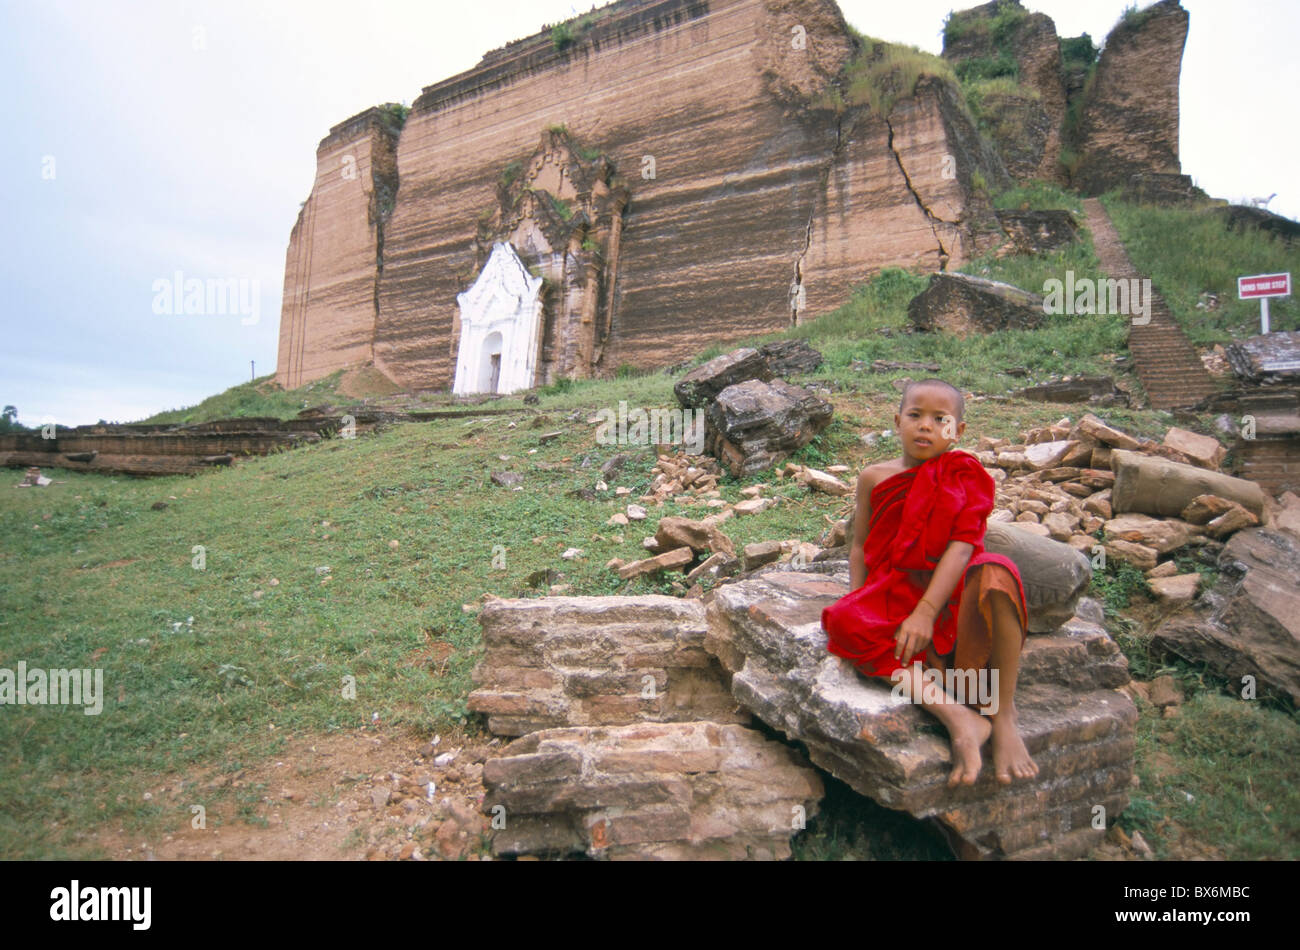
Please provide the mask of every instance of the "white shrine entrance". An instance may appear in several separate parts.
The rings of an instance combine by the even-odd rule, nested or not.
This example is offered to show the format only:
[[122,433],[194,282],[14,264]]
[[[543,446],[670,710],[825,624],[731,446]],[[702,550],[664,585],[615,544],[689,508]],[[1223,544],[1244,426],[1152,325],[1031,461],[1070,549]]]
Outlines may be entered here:
[[460,339],[453,393],[460,395],[475,393],[509,393],[532,388],[535,382],[542,324],[541,278],[531,275],[510,244],[498,241],[494,246],[486,264],[472,287],[457,296],[460,312]]

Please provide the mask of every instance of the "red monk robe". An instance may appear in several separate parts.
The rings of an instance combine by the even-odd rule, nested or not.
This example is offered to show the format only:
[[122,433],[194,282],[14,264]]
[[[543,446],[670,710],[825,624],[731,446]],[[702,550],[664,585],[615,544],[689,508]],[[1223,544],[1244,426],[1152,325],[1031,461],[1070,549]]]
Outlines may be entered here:
[[[972,558],[952,594],[935,619],[932,650],[941,657],[957,652],[944,666],[979,668],[987,663],[991,646],[991,595],[998,590],[1008,595],[1017,606],[1023,634],[1027,629],[1027,614],[1022,582],[1015,564],[1004,556],[983,550],[987,519],[994,505],[995,484],[978,460],[964,451],[952,449],[887,478],[872,489],[869,530],[864,547],[866,584],[824,609],[822,619],[830,652],[846,658],[865,674],[886,676],[925,657],[924,651],[901,662],[894,657],[897,629],[919,604],[933,571],[951,541],[973,544]],[[967,581],[977,565],[988,565],[977,572],[978,582],[967,591]]]

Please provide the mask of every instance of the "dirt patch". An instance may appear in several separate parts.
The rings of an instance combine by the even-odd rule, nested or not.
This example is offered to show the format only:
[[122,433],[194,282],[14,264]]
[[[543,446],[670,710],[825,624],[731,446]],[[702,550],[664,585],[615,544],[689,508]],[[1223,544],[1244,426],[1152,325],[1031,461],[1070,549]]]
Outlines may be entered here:
[[374,396],[387,396],[406,392],[405,388],[396,383],[380,370],[370,365],[345,370],[337,387],[337,393],[352,398],[362,398]]
[[482,814],[482,763],[502,742],[482,735],[449,734],[434,738],[365,731],[293,740],[285,753],[234,774],[175,775],[139,792],[142,798],[174,807],[178,814],[176,831],[142,839],[118,830],[102,830],[93,841],[115,860],[487,860],[490,817]]

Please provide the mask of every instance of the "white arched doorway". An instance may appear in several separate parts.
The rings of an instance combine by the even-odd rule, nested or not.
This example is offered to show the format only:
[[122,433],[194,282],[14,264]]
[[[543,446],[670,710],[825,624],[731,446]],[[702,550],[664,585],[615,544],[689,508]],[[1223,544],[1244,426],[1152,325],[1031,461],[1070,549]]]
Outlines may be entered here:
[[494,394],[498,392],[500,383],[503,341],[502,334],[498,331],[493,331],[483,341],[481,351],[481,363],[477,391]]
[[500,242],[495,245],[487,263],[471,288],[457,297],[461,315],[456,373],[452,391],[457,394],[486,393],[507,394],[534,387],[540,343],[542,301],[541,296],[542,278],[532,276],[509,243]]

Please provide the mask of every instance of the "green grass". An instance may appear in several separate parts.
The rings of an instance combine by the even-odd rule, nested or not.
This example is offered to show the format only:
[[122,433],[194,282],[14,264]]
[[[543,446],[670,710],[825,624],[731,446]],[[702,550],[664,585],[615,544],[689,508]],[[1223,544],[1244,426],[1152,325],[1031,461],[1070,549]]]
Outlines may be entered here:
[[981,97],[990,95],[1007,96],[1013,96],[1038,100],[1042,94],[1035,88],[1019,83],[1014,77],[1007,75],[997,77],[976,80],[962,84],[967,94],[968,103],[974,112],[976,102],[971,102],[972,92],[977,100]]
[[957,77],[949,63],[914,46],[888,43],[862,34],[851,27],[851,32],[859,44],[858,52],[845,64],[838,82],[814,103],[815,107],[841,110],[847,106],[866,106],[875,114],[887,117],[898,100],[913,94],[921,78],[930,77],[957,84]]
[[1229,860],[1300,859],[1300,794],[1294,782],[1294,763],[1300,755],[1300,731],[1294,716],[1215,690],[1192,691],[1174,719],[1159,718],[1145,703],[1137,728],[1136,770],[1142,785],[1118,823],[1128,831],[1141,830],[1160,860],[1184,856],[1173,847],[1184,838],[1212,845]]
[[1035,88],[1019,83],[1013,76],[1000,75],[996,78],[984,78],[970,79],[963,76],[962,88],[970,112],[981,129],[995,135],[999,141],[1011,141],[1023,137],[1023,129],[1002,113],[999,107],[1004,106],[1008,100],[1041,100],[1041,94]]
[[1063,73],[1067,73],[1077,70],[1088,70],[1096,63],[1099,53],[1099,49],[1093,42],[1089,34],[1085,32],[1077,37],[1061,38],[1060,47]]
[[1015,3],[1005,0],[996,7],[991,15],[976,15],[970,10],[949,14],[945,20],[943,34],[946,47],[972,34],[988,38],[996,49],[1005,50],[1014,39],[1021,26],[1029,18],[1029,12]]
[[193,406],[160,412],[139,421],[143,424],[192,424],[222,419],[256,417],[294,418],[304,408],[325,404],[343,404],[353,401],[336,390],[344,371],[340,370],[297,390],[285,391],[275,384],[273,375],[264,376],[212,396]]
[[1091,585],[1093,591],[1102,601],[1104,610],[1108,617],[1113,617],[1131,606],[1135,596],[1145,599],[1148,588],[1144,573],[1129,563],[1114,558],[1107,562],[1107,570],[1094,570]]
[[574,35],[569,25],[564,23],[555,25],[551,28],[550,33],[554,47],[557,52],[561,52],[574,42]]
[[[59,707],[13,706],[0,715],[0,740],[9,756],[0,781],[0,850],[5,857],[54,857],[84,853],[84,831],[102,824],[141,830],[175,830],[190,818],[188,810],[140,800],[153,776],[273,756],[290,736],[361,728],[376,711],[387,729],[444,730],[465,720],[470,671],[479,656],[478,623],[462,606],[486,594],[538,596],[526,578],[541,568],[558,568],[576,593],[673,592],[670,581],[624,583],[603,566],[610,557],[640,558],[643,529],[606,527],[608,516],[625,505],[611,491],[622,483],[639,495],[648,487],[652,455],[643,447],[625,475],[592,502],[570,494],[596,485],[600,463],[621,448],[594,444],[594,427],[564,417],[627,399],[644,406],[670,405],[672,378],[661,374],[606,382],[574,381],[547,398],[544,414],[406,424],[374,436],[332,440],[205,475],[139,480],[60,471],[50,489],[0,493],[0,667],[104,668],[106,702],[97,718]],[[816,537],[840,501],[789,485],[777,491],[791,500],[760,519],[733,520],[726,529],[737,545],[776,537]],[[445,677],[417,658],[431,639],[454,647]],[[515,493],[489,484],[488,475],[499,468],[523,472],[527,490]],[[657,514],[704,515],[708,509],[669,504]],[[357,700],[341,698],[342,677],[356,676]],[[586,550],[584,559],[564,563],[558,555],[570,545]],[[494,546],[506,548],[506,571],[493,570]],[[205,570],[191,567],[195,544],[206,548]],[[537,435],[564,428],[563,438],[541,447]],[[725,496],[737,501],[747,480],[726,484]],[[326,585],[316,568],[330,568]]]
[[1083,200],[1077,194],[1052,183],[1035,180],[1014,186],[996,196],[994,200],[994,207],[1000,209],[1048,210],[1069,210],[1082,222],[1084,217]]
[[[1300,248],[1291,247],[1262,231],[1233,232],[1226,229],[1222,218],[1212,206],[1187,208],[1132,205],[1108,194],[1103,201],[1137,272],[1151,277],[1154,289],[1161,294],[1192,343],[1202,346],[1242,339],[1260,333],[1259,302],[1236,299],[1238,276],[1276,272],[1300,272]],[[1271,330],[1300,330],[1300,307],[1293,296],[1270,301]],[[1214,311],[1196,309],[1202,293],[1218,294],[1220,306]]]
[[975,57],[958,61],[955,67],[955,73],[965,87],[978,83],[999,80],[1015,85],[1019,75],[1019,63],[1008,53],[1002,53],[995,57]]
[[[504,167],[499,180],[501,188],[508,188],[519,176],[522,172],[523,164],[521,160],[517,159],[511,161]],[[488,217],[491,217],[492,211],[490,209],[484,214]]]
[[405,103],[388,102],[379,106],[385,124],[394,132],[400,132],[404,126],[411,110],[409,105]]
[[571,220],[575,213],[567,201],[556,197],[548,192],[545,193],[557,215],[564,221],[567,222]]
[[[141,798],[163,775],[234,772],[282,751],[290,739],[365,728],[377,712],[384,729],[437,731],[478,724],[464,705],[481,649],[477,617],[461,608],[484,595],[540,596],[528,577],[546,568],[561,571],[572,595],[680,591],[671,578],[623,583],[603,566],[609,558],[637,559],[658,515],[707,513],[703,506],[664,505],[645,525],[614,529],[604,522],[626,502],[611,491],[621,483],[638,496],[648,488],[653,457],[646,448],[598,445],[585,419],[603,406],[671,406],[675,374],[628,369],[613,380],[557,380],[530,410],[518,395],[492,403],[519,413],[408,424],[352,440],[337,439],[195,476],[140,480],[61,471],[47,489],[0,492],[0,667],[102,667],[107,695],[100,717],[57,707],[10,707],[0,718],[7,767],[0,771],[0,855],[13,858],[98,856],[88,836],[100,827],[147,835],[189,827],[191,797],[175,804]],[[937,361],[943,378],[993,396],[1058,374],[1107,369],[1106,355],[1124,351],[1125,328],[1118,318],[1050,317],[1043,329],[971,337],[907,332],[906,306],[928,279],[896,269],[881,272],[838,311],[781,335],[805,338],[825,354],[827,364],[802,382],[831,389],[838,408],[833,424],[794,457],[810,465],[862,464],[896,455],[888,441],[868,450],[857,437],[867,429],[892,428],[901,372],[874,374],[861,367],[874,359]],[[1288,715],[1260,704],[1220,704],[1223,685],[1201,672],[1174,667],[1193,691],[1182,720],[1143,725],[1137,754],[1143,785],[1128,821],[1150,824],[1153,847],[1167,847],[1159,823],[1166,819],[1237,856],[1294,854],[1296,803],[1285,779],[1300,731]],[[863,801],[828,781],[828,798],[794,848],[803,859],[945,857],[929,829]],[[723,497],[735,501],[742,486],[765,480],[784,503],[756,518],[733,519],[723,528],[737,545],[775,538],[815,540],[846,503],[760,475],[722,482]],[[305,402],[336,401],[337,375],[303,390],[280,393],[263,379],[179,411],[198,417],[296,414]],[[1087,233],[1079,244],[1056,256],[974,261],[966,270],[1034,289],[1060,269],[1096,267]],[[967,445],[982,435],[1007,437],[1071,411],[1012,400],[968,402]],[[1137,585],[1121,573],[1095,582],[1136,671],[1154,676],[1164,667],[1123,612]],[[203,790],[210,826],[225,820],[258,822],[261,788]],[[1105,418],[1140,435],[1162,434],[1171,417],[1146,410],[1106,410]],[[621,450],[635,455],[623,474],[589,500],[603,461]],[[1152,770],[1162,749],[1183,769],[1177,782],[1158,783]],[[505,468],[525,475],[524,492],[492,486],[489,474]],[[434,640],[452,648],[444,670],[433,669],[424,654]],[[1252,827],[1262,802],[1272,803],[1271,826]],[[342,677],[356,677],[357,699],[342,698]],[[191,567],[194,545],[206,548],[205,570]],[[1030,368],[1028,380],[1002,374],[1013,364]],[[497,544],[506,548],[506,569],[492,567]],[[571,545],[586,553],[574,563],[558,558]],[[556,429],[565,434],[544,446],[537,436]],[[1197,800],[1184,806],[1174,794],[1186,788]]]
[[1155,12],[1154,8],[1156,4],[1152,3],[1140,9],[1138,3],[1134,2],[1126,6],[1116,26],[1122,25],[1128,30],[1140,30],[1151,18]]

